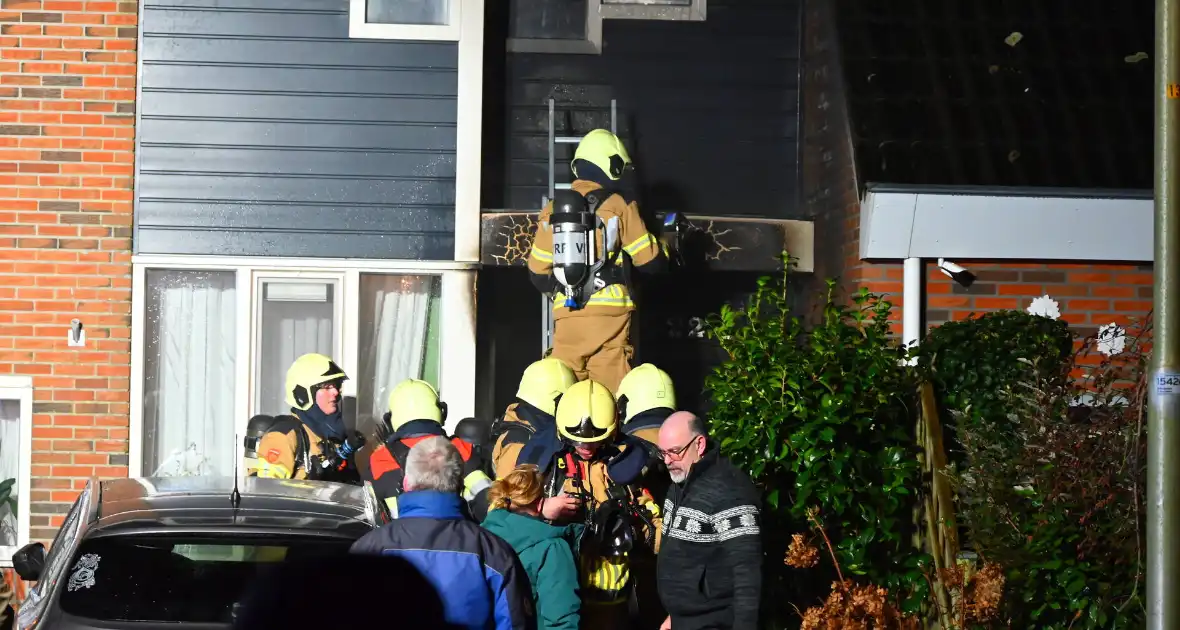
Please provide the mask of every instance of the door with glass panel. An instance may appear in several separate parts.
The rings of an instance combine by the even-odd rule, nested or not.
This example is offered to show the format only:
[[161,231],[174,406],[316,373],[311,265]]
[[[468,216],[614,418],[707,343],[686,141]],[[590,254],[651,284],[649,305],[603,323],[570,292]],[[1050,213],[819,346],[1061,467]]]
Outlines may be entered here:
[[256,273],[254,280],[254,362],[252,366],[252,414],[276,415],[290,413],[291,406],[286,400],[285,386],[286,372],[297,357],[309,353],[317,353],[329,356],[339,364],[345,363],[340,356],[343,343],[343,302],[341,294],[344,283],[344,274],[310,276],[303,274],[282,275],[273,273]]

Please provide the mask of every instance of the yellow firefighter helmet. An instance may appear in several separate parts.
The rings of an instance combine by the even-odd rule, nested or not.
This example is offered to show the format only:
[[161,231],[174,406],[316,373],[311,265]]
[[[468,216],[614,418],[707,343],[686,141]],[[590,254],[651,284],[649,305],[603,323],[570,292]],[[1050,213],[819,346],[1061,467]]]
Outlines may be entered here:
[[632,161],[622,141],[613,133],[605,129],[595,129],[587,134],[578,145],[571,166],[576,176],[578,175],[576,164],[577,160],[584,160],[596,166],[612,180],[619,180],[624,173],[626,168],[632,165]]
[[612,437],[617,425],[617,409],[614,397],[606,386],[593,380],[586,380],[575,383],[562,396],[558,403],[555,417],[558,431],[563,439],[578,443],[591,443],[604,441]]
[[390,416],[389,421],[393,431],[397,431],[408,422],[419,420],[426,420],[441,424],[446,420],[446,404],[441,401],[437,392],[431,384],[423,380],[415,379],[406,379],[396,385],[389,393],[388,402]]
[[529,365],[522,374],[516,397],[552,417],[556,414],[557,400],[577,380],[572,370],[561,360],[554,358],[544,358]]
[[670,376],[664,371],[650,363],[645,363],[631,370],[620,382],[616,395],[621,419],[624,424],[639,414],[653,409],[664,408],[675,411],[676,403],[674,386]]
[[285,391],[288,404],[301,411],[308,411],[315,403],[314,391],[318,387],[335,381],[339,388],[341,383],[348,378],[342,369],[329,357],[316,353],[308,353],[297,358],[287,371]]

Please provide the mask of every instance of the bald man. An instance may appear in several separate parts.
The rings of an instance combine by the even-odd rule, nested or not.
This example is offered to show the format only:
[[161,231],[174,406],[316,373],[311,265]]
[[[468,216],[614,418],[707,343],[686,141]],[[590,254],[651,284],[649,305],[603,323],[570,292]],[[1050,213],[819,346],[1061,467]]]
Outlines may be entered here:
[[704,421],[690,412],[672,413],[663,423],[659,431],[658,446],[673,482],[664,505],[663,539],[658,558],[658,586],[661,602],[669,614],[660,630],[696,630],[706,628],[757,630],[761,585],[760,494],[748,475],[719,454],[716,447],[709,439]]

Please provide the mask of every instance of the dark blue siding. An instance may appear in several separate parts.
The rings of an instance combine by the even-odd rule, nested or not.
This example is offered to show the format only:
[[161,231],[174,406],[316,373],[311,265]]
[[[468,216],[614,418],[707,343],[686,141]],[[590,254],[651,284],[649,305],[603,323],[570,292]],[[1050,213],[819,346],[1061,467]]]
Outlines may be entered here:
[[[602,55],[509,53],[505,73],[507,88],[504,187],[504,208],[525,209],[536,207],[547,186],[547,100],[556,99],[559,132],[580,136],[596,126],[608,126],[610,98],[618,99],[620,132],[631,151],[642,179],[644,205],[653,211],[672,210],[701,214],[796,218],[802,214],[797,207],[798,101],[800,6],[798,0],[709,0],[705,22],[605,19]],[[571,146],[558,146],[558,181],[567,181]],[[485,178],[495,179],[497,174],[485,172]]]
[[348,0],[170,0],[146,3],[142,10],[141,82],[135,252],[162,253],[448,260],[454,257],[455,149],[457,46],[454,42],[406,42],[348,39]]

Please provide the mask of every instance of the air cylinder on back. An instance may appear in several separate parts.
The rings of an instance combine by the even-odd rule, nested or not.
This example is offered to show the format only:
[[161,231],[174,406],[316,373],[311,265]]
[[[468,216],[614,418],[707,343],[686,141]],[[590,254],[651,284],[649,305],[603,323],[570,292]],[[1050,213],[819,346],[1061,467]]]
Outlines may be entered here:
[[553,230],[553,270],[554,278],[565,287],[568,307],[573,300],[573,295],[579,292],[581,287],[586,281],[594,261],[594,236],[593,231],[594,217],[588,210],[587,202],[581,194],[572,190],[557,190],[553,202],[553,212],[550,219]]

